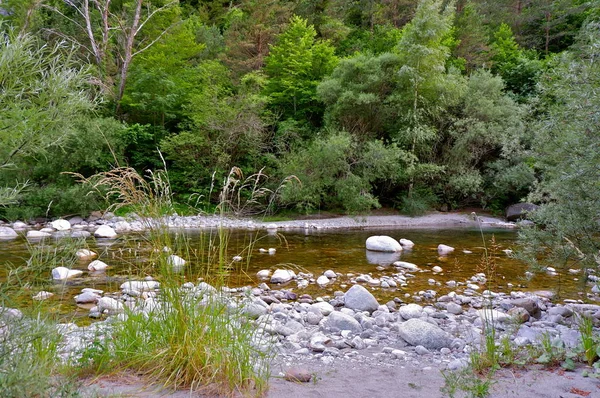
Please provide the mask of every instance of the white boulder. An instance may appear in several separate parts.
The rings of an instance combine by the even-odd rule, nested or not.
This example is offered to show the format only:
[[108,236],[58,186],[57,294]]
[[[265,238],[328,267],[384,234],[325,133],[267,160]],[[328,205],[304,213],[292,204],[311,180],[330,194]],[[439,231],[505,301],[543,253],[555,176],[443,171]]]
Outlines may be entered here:
[[117,235],[116,231],[111,227],[107,225],[102,225],[98,227],[94,233],[95,236],[99,238],[115,238]]
[[58,231],[63,231],[70,230],[71,226],[70,222],[64,219],[58,219],[50,223],[52,228],[53,228]]
[[324,275],[322,275],[318,277],[316,283],[321,286],[322,286],[326,285],[330,283],[330,279],[326,276]]
[[81,260],[86,260],[91,259],[97,256],[97,253],[94,252],[88,249],[79,249],[78,251],[77,249],[76,256]]
[[88,270],[93,271],[103,271],[107,269],[108,267],[109,266],[105,263],[99,260],[93,260],[88,266]]
[[266,269],[265,270],[261,270],[257,272],[257,277],[260,279],[267,279],[270,277],[271,273],[271,271]]
[[106,311],[109,313],[118,313],[123,312],[124,308],[122,302],[110,297],[103,297],[98,300],[97,305],[99,311],[102,312]]
[[27,231],[26,238],[31,239],[42,239],[48,237],[52,236],[51,235],[50,233],[34,230]]
[[18,237],[18,235],[16,231],[9,227],[0,226],[0,240],[3,240],[14,239]]
[[398,252],[402,251],[402,247],[399,242],[392,238],[388,236],[370,236],[366,241],[366,249],[371,251],[392,252]]
[[281,269],[277,269],[273,274],[271,277],[271,283],[286,283],[296,278],[296,275],[294,271],[290,270]]
[[181,267],[185,265],[186,263],[186,261],[182,258],[176,255],[169,255],[168,260],[167,258],[167,263],[173,267]]
[[84,271],[69,269],[65,267],[57,267],[52,270],[52,276],[54,280],[64,280],[82,275]]
[[405,269],[409,271],[413,271],[414,272],[419,270],[418,266],[415,264],[407,262],[401,261],[397,261],[392,264],[396,267]]
[[453,247],[442,244],[439,244],[437,250],[438,248],[438,254],[442,256],[451,253],[455,250]]
[[129,281],[120,285],[120,290],[136,290],[141,292],[144,291],[151,291],[160,287],[160,283],[156,281]]
[[404,248],[402,249],[410,249],[414,247],[414,242],[410,240],[402,238],[402,239],[399,240],[400,245]]

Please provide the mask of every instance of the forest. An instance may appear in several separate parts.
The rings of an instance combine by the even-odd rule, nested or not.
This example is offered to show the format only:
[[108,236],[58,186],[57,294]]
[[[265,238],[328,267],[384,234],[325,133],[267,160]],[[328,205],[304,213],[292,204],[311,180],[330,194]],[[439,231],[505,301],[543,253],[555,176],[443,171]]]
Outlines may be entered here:
[[600,93],[600,2],[575,0],[458,0],[229,0],[1,0],[0,5],[0,219],[10,220],[82,214],[107,207],[104,198],[78,182],[73,173],[86,177],[117,167],[130,166],[142,174],[150,170],[167,169],[172,191],[183,212],[200,198],[210,204],[218,200],[216,189],[234,166],[247,177],[257,174],[272,211],[304,214],[325,211],[356,214],[383,206],[407,214],[475,207],[501,213],[507,205],[526,200],[547,205],[549,219],[570,206],[570,222],[594,222],[600,212],[599,157]]

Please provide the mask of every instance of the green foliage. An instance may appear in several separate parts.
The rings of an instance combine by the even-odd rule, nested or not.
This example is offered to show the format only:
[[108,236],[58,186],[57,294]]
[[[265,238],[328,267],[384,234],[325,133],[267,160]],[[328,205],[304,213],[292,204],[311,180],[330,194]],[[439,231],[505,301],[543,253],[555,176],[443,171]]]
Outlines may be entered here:
[[576,48],[552,61],[551,67],[541,80],[540,119],[535,124],[535,141],[537,145],[532,148],[532,156],[535,161],[535,166],[541,177],[529,199],[542,205],[533,217],[537,227],[524,230],[520,235],[522,246],[520,256],[535,267],[549,264],[558,268],[576,267],[598,269],[597,253],[600,248],[596,235],[600,232],[597,220],[600,209],[600,177],[597,166],[600,161],[600,151],[595,150],[600,144],[600,119],[596,113],[600,105],[598,93],[600,70],[599,52],[597,44],[600,39],[598,22],[591,22],[581,32]]
[[397,71],[401,65],[398,55],[386,53],[378,56],[362,55],[342,60],[330,76],[322,81],[317,90],[318,98],[326,104],[326,120],[329,125],[352,133],[360,141],[376,138],[390,140],[389,132],[393,128],[397,114],[397,105],[391,97],[398,87],[397,78]]
[[73,50],[66,47],[63,43],[52,46],[45,46],[37,42],[33,36],[27,34],[19,35],[14,29],[10,29],[0,37],[0,104],[3,110],[0,116],[0,168],[14,165],[20,157],[27,155],[42,155],[51,147],[58,148],[62,146],[71,131],[72,119],[94,107],[88,96],[87,87],[88,72],[86,68],[76,64],[73,58]]
[[403,152],[394,146],[386,146],[380,141],[371,141],[361,145],[348,132],[336,132],[324,137],[315,139],[309,146],[290,153],[282,160],[281,169],[283,175],[294,175],[300,180],[300,184],[290,184],[283,188],[281,194],[281,202],[286,205],[294,204],[300,211],[310,211],[318,208],[322,205],[332,208],[341,208],[349,212],[360,212],[375,207],[379,207],[379,203],[372,193],[372,184],[380,179],[393,180],[399,178],[402,172]]
[[305,118],[317,122],[321,112],[316,94],[316,88],[320,80],[331,72],[337,63],[337,58],[334,54],[334,48],[327,42],[316,40],[316,32],[313,26],[308,25],[307,21],[299,17],[293,17],[288,27],[278,38],[277,44],[271,47],[269,55],[265,60],[265,69],[268,79],[264,92],[269,98],[269,103],[286,118],[300,119]]
[[507,88],[522,98],[535,94],[537,81],[542,69],[542,63],[537,60],[535,52],[526,52],[518,45],[509,26],[503,23],[494,34],[494,39],[491,45],[493,55],[492,59],[493,63],[492,67],[492,71],[500,75],[504,79]]

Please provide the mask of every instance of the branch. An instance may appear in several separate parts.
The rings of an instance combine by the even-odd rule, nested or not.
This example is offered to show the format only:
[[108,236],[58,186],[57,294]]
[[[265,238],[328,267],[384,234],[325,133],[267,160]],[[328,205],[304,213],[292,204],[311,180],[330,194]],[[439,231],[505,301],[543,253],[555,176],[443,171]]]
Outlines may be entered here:
[[180,23],[178,23],[170,26],[160,33],[160,35],[143,48],[133,53],[132,54],[132,58],[143,52],[149,48],[161,39],[163,35],[167,33],[171,28],[175,26]]
[[158,8],[149,14],[146,18],[139,26],[134,33],[135,37],[141,30],[146,23],[157,13],[167,8],[176,3],[176,1],[171,1],[163,6]]

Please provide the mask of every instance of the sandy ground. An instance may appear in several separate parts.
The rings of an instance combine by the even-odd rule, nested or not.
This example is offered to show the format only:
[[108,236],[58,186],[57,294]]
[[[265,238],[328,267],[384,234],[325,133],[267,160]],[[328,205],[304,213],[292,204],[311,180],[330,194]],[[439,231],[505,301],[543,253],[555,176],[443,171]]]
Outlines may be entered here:
[[[307,383],[285,381],[278,373],[285,370],[288,365],[275,369],[266,398],[273,398],[413,398],[448,397],[439,390],[444,384],[444,377],[438,366],[417,366],[399,363],[375,364],[369,360],[355,361],[339,360],[330,365],[325,365],[314,359],[308,359],[292,365],[310,371],[314,379]],[[600,380],[582,376],[583,367],[568,373],[558,369],[548,370],[534,365],[524,370],[520,369],[514,370],[504,369],[497,372],[494,376],[489,398],[563,398],[600,397]],[[205,395],[183,391],[173,392],[146,385],[132,377],[121,379],[106,379],[93,382],[90,389],[102,397],[174,397],[178,398],[191,397],[215,398],[215,395]],[[455,397],[466,397],[471,396],[457,390]]]

